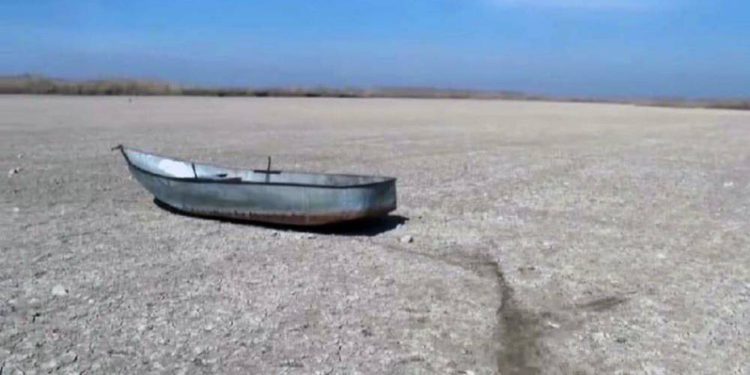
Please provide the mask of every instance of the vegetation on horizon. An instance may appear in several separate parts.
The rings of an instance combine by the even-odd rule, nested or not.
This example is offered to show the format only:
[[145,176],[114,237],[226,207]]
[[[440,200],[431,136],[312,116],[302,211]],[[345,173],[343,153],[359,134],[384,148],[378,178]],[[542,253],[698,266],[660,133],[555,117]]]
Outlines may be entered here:
[[274,88],[200,87],[179,86],[166,82],[139,80],[106,80],[72,81],[56,79],[32,75],[0,77],[0,94],[104,95],[166,95],[211,96],[292,97],[348,97],[355,98],[378,97],[411,98],[477,98],[500,99],[543,99],[512,92],[488,92],[469,90],[460,90],[425,88],[411,88],[405,87],[366,89],[349,88],[341,89],[324,87],[302,88]]
[[625,100],[610,100],[590,98],[575,98],[549,97],[506,91],[489,91],[402,87],[367,89],[348,88],[342,89],[322,87],[304,88],[226,88],[184,87],[166,82],[142,80],[103,80],[71,81],[32,75],[0,76],[0,94],[76,95],[146,95],[205,96],[230,97],[327,97],[350,98],[439,98],[466,99],[490,99],[583,102],[605,102],[668,107],[733,109],[750,110],[750,100],[691,100],[675,99]]

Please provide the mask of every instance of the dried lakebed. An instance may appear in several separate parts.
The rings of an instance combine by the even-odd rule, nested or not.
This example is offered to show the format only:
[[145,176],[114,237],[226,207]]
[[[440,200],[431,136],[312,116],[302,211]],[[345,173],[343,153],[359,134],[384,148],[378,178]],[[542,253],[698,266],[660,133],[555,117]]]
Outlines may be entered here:
[[[215,98],[0,96],[0,166],[4,172],[0,185],[0,364],[2,375],[16,373],[454,373],[459,374],[740,373],[749,372],[750,291],[750,112],[653,108],[622,105],[460,100]],[[155,204],[152,197],[130,178],[123,161],[108,148],[121,143],[193,160],[250,168],[264,167],[269,154],[280,169],[398,176],[399,209],[392,216],[369,225],[301,232],[179,215]]]

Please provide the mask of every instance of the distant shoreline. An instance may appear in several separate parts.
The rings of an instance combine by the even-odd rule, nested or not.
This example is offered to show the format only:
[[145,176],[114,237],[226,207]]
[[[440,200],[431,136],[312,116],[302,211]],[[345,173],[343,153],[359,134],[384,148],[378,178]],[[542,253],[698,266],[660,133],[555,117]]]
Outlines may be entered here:
[[657,99],[614,100],[591,98],[577,98],[533,95],[508,91],[487,91],[408,87],[388,87],[371,89],[314,87],[310,88],[231,88],[209,87],[188,87],[165,82],[141,80],[96,80],[76,81],[56,79],[34,75],[22,75],[20,76],[0,76],[0,94],[13,94],[91,96],[195,96],[218,97],[296,97],[319,98],[397,98],[442,99],[473,99],[574,102],[604,103],[683,108],[698,108],[744,110],[750,110],[750,99],[738,100],[692,100],[675,98]]

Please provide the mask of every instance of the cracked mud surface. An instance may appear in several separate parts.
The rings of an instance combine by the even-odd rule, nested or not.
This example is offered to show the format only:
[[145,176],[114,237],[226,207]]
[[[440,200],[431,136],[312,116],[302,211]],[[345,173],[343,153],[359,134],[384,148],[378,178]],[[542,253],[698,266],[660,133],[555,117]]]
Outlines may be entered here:
[[[180,98],[91,98],[0,96],[0,366],[2,373],[451,373],[455,374],[748,373],[750,322],[750,112],[648,108],[614,105],[455,100]],[[129,176],[122,158],[108,148],[120,143],[179,157],[252,168],[264,165],[268,154],[281,169],[392,175],[398,177],[399,207],[394,216],[368,226],[306,232],[181,216],[163,209]]]

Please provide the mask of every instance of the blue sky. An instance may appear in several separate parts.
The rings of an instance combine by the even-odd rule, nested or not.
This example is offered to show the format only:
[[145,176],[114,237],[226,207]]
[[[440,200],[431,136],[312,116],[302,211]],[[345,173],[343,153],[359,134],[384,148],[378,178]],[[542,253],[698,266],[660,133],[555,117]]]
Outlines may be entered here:
[[173,1],[1,0],[0,5],[0,74],[38,73],[63,78],[155,78],[186,84],[222,86],[418,86],[520,91],[539,94],[616,97],[750,97],[750,0],[363,0]]

